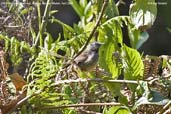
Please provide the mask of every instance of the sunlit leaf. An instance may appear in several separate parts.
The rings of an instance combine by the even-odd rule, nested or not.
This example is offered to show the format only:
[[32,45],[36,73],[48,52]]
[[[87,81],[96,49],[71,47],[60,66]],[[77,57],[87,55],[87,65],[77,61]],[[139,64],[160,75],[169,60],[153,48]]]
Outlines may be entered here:
[[137,50],[127,47],[129,46],[124,45],[123,50],[124,48],[123,55],[125,58],[124,65],[125,63],[125,79],[136,80],[142,79],[143,78],[144,66],[143,62],[139,53]]
[[111,18],[119,15],[119,12],[117,7],[116,6],[115,2],[113,0],[109,0],[109,1],[106,11],[106,16],[107,14],[108,18]]
[[135,3],[131,4],[129,14],[130,12],[130,17],[133,24],[135,25],[137,29],[145,30],[151,27],[153,24],[155,20],[157,13],[157,6],[155,0],[136,0]]
[[52,36],[48,33],[45,34],[47,35],[44,41],[44,45],[45,49],[50,50],[52,47],[53,40]]
[[99,60],[100,66],[106,70],[106,71],[111,73],[113,78],[115,78],[116,79],[120,73],[120,66],[117,60],[117,58],[115,58],[114,53],[119,50],[120,50],[120,45],[122,45],[122,33],[120,24],[114,19],[116,18],[113,18],[103,24],[100,29],[99,32],[99,37],[100,41],[104,42],[105,43],[101,46],[99,54],[100,55]]
[[76,0],[69,0],[69,1],[71,5],[74,9],[76,12],[80,17],[83,16],[83,7],[80,5],[79,4]]
[[89,1],[85,0],[80,0],[79,2],[82,7],[85,8],[87,6],[87,2]]
[[115,106],[114,108],[114,106],[110,108],[108,112],[108,113],[105,114],[132,114],[130,110],[128,110],[130,109],[124,106]]
[[58,12],[58,10],[53,10],[49,12],[50,14],[51,15],[52,15]]
[[65,39],[69,39],[73,36],[74,32],[73,28],[68,25],[57,19],[52,19],[52,23],[56,23],[60,24],[63,28],[64,36]]

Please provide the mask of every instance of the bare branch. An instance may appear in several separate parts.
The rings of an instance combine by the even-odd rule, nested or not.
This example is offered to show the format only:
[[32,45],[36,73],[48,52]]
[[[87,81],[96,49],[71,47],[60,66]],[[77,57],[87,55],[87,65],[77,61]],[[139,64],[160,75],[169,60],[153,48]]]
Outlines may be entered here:
[[85,82],[101,82],[104,83],[102,82],[113,83],[120,83],[133,84],[138,84],[138,81],[128,80],[106,80],[98,78],[92,79],[84,79],[78,78],[80,79],[72,80],[62,80],[58,81],[51,86],[56,86],[61,84],[72,83]]
[[50,106],[36,107],[33,109],[38,110],[44,110],[53,109],[66,108],[79,107],[92,106],[122,106],[122,104],[120,103],[114,102],[110,102],[112,103],[87,103],[73,104],[68,105],[56,106]]

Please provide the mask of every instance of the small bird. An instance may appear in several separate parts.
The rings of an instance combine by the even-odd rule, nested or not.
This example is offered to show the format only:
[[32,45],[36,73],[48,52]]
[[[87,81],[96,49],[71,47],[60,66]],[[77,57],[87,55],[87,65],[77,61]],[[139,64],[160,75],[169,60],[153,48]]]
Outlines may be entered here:
[[81,69],[81,71],[92,71],[95,67],[98,61],[98,57],[99,57],[98,53],[99,49],[102,44],[103,43],[96,42],[92,42],[94,43],[89,44],[85,50],[77,57],[74,59],[74,63],[77,64],[75,65]]

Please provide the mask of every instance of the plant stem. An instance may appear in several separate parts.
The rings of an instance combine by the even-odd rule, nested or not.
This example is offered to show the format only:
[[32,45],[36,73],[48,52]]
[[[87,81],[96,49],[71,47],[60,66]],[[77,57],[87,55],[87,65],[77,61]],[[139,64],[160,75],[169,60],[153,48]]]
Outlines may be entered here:
[[65,108],[78,107],[94,106],[122,106],[122,104],[120,103],[112,102],[110,103],[87,103],[73,104],[68,105],[56,106],[51,106],[37,107],[33,108],[36,110],[45,110],[54,109]]
[[98,82],[105,83],[103,82],[110,83],[119,83],[134,84],[138,84],[138,81],[130,80],[106,80],[98,78],[94,78],[96,79],[83,79],[69,80],[62,80],[58,81],[50,86],[53,86],[51,87],[56,86],[62,84],[71,83],[86,82]]
[[39,40],[40,44],[40,47],[44,46],[43,45],[43,34],[45,30],[47,23],[49,15],[50,10],[51,8],[51,4],[50,4],[52,0],[48,0],[46,4],[46,5],[43,17],[42,16],[42,21],[41,19],[40,4],[39,2],[37,8],[38,6],[38,15],[39,27],[39,31],[37,36],[36,39],[34,46],[36,46]]
[[96,30],[100,23],[100,19],[101,20],[103,15],[108,3],[108,0],[104,0],[101,11],[100,10],[99,16],[92,31],[91,32],[87,40],[87,41],[83,47],[77,54],[74,58],[74,59],[82,53],[86,48],[93,36]]

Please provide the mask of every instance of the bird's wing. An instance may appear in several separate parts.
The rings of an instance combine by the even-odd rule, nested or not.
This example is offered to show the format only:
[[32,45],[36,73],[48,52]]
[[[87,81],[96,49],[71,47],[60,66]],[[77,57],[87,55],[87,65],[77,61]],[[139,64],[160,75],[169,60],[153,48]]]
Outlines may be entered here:
[[88,57],[88,54],[87,53],[83,53],[81,54],[73,60],[77,63],[75,64],[79,64],[85,62]]

